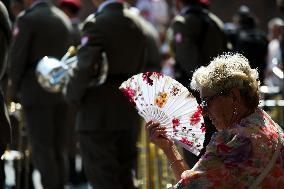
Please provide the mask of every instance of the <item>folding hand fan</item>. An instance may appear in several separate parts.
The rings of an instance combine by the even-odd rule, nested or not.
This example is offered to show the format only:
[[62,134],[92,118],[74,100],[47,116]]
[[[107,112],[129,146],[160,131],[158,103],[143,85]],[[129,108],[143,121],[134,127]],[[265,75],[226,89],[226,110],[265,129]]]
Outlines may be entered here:
[[183,147],[195,154],[198,155],[203,146],[203,142],[205,137],[205,130],[203,118],[201,115],[199,107],[195,99],[187,89],[181,84],[172,78],[156,72],[146,72],[135,75],[123,82],[119,88],[127,97],[129,100],[135,107],[140,115],[144,118],[146,122],[152,121],[159,122],[161,125],[166,127],[167,135],[172,139]]

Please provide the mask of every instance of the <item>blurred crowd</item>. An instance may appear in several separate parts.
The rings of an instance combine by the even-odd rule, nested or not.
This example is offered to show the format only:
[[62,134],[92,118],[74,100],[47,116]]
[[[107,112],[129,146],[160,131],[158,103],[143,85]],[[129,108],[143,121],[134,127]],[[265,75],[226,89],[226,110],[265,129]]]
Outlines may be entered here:
[[[126,79],[133,74],[144,71],[157,71],[175,78],[185,86],[189,85],[192,74],[197,67],[208,64],[210,59],[224,52],[240,52],[248,59],[252,68],[257,68],[259,72],[261,85],[278,88],[283,93],[283,56],[282,39],[284,22],[282,18],[271,18],[267,25],[267,32],[261,30],[258,24],[258,19],[250,7],[243,5],[233,14],[231,22],[225,23],[216,15],[210,11],[210,0],[137,0],[133,7],[127,7],[134,16],[140,17],[132,24],[134,28],[140,18],[144,28],[122,35],[117,28],[123,29],[127,23],[119,24],[113,23],[102,16],[104,8],[119,1],[103,0],[93,0],[96,9],[94,15],[89,16],[86,20],[80,20],[78,16],[82,6],[80,0],[59,0],[54,3],[44,0],[2,0],[8,10],[12,29],[12,36],[7,63],[8,67],[1,80],[6,102],[9,109],[12,102],[19,102],[23,107],[23,111],[19,116],[10,112],[10,119],[12,130],[12,140],[6,149],[23,151],[23,147],[31,151],[32,157],[27,165],[15,165],[15,169],[22,173],[17,174],[16,184],[18,188],[34,188],[31,178],[33,169],[38,169],[42,177],[42,183],[45,189],[58,189],[66,185],[78,185],[90,181],[94,189],[100,188],[95,180],[105,180],[116,183],[107,177],[112,173],[105,173],[105,178],[98,178],[99,173],[90,169],[95,161],[99,164],[101,159],[108,159],[108,153],[119,153],[112,149],[107,152],[102,150],[107,143],[101,142],[100,137],[116,136],[129,131],[129,136],[135,132],[125,127],[115,130],[103,131],[80,126],[93,123],[89,120],[98,118],[94,123],[116,127],[117,119],[113,114],[120,112],[118,108],[110,115],[107,111],[108,103],[102,103],[105,94],[109,94],[112,89],[118,86],[112,80],[120,82]],[[76,78],[82,83],[90,77],[96,77],[100,75],[100,69],[95,73],[82,72],[90,65],[78,66],[66,90],[67,104],[60,95],[51,95],[38,87],[34,73],[37,62],[44,56],[52,56],[60,59],[71,45],[80,47],[78,58],[79,62],[101,60],[101,54],[105,52],[109,62],[106,85],[94,86],[78,84]],[[195,164],[199,157],[184,152],[186,161],[190,166]],[[76,158],[83,151],[83,168],[79,170],[76,166]],[[209,141],[214,130],[207,119],[207,138],[205,146]],[[104,26],[116,36],[105,39],[110,35],[99,27],[107,22],[112,26]],[[39,10],[32,15],[32,11],[46,2],[53,8]],[[91,111],[98,104],[104,112],[96,111],[91,115],[83,111]],[[91,99],[86,95],[81,94],[79,90],[98,95],[95,99]],[[147,29],[151,32],[151,37],[140,39],[141,33],[145,34]],[[2,171],[0,189],[5,185],[5,175]],[[125,174],[130,165],[125,165],[118,174]],[[136,158],[135,152],[128,157],[119,156],[116,158]],[[120,146],[128,146],[127,141],[120,140]],[[135,113],[123,109],[130,118]],[[137,132],[133,138],[129,137],[134,144],[137,139]],[[114,101],[112,106],[124,105]],[[107,166],[101,163],[100,167],[103,171]],[[121,97],[110,96],[119,102]],[[25,136],[25,144],[19,142]],[[127,37],[133,41],[126,44]],[[143,39],[146,44],[144,49],[139,47],[144,44]],[[134,147],[130,145],[124,153]],[[109,90],[101,87],[109,85]],[[90,89],[100,88],[100,92]],[[142,55],[140,59],[131,56],[138,56]],[[131,60],[133,64],[129,63],[124,60]],[[130,69],[137,61],[137,66]],[[129,45],[127,49],[123,50],[125,45]],[[114,42],[103,42],[111,39]],[[77,95],[71,91],[79,91]],[[116,53],[116,48],[122,51]],[[28,166],[27,173],[23,171]],[[116,13],[117,18],[122,15]],[[98,157],[99,152],[104,155]],[[125,181],[125,185],[132,185]],[[119,56],[126,57],[120,60]],[[42,38],[38,37],[43,32]],[[94,181],[89,178],[94,176]],[[95,66],[101,67],[101,63]],[[28,179],[24,175],[29,174]],[[78,124],[81,129],[77,130]],[[23,183],[28,180],[29,184]],[[43,19],[44,14],[48,15]],[[121,63],[121,66],[115,64]]]

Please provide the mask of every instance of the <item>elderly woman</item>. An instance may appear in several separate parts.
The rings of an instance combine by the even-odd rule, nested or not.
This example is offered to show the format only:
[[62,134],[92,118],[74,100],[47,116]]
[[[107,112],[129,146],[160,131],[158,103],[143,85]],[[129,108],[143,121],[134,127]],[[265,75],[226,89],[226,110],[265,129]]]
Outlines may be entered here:
[[239,54],[225,54],[214,58],[207,67],[202,67],[195,71],[191,83],[191,88],[198,91],[202,100],[200,106],[203,116],[208,116],[219,131],[213,135],[210,143],[207,147],[205,153],[192,169],[188,171],[186,165],[173,142],[165,136],[165,129],[157,123],[150,122],[146,124],[146,129],[150,137],[150,140],[163,150],[169,161],[170,166],[178,180],[182,179],[178,187],[183,188],[206,189],[234,188],[239,189],[247,188],[278,189],[283,188],[284,184],[284,162],[283,133],[281,128],[262,110],[258,108],[259,100],[259,87],[258,74],[257,70],[251,68],[247,59],[243,56]]

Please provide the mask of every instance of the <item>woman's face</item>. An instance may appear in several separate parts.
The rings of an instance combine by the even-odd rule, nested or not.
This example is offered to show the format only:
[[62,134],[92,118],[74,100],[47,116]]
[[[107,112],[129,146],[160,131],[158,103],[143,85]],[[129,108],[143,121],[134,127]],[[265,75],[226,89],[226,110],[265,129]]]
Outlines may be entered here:
[[204,116],[208,116],[217,130],[221,130],[225,128],[229,127],[232,121],[233,111],[233,101],[229,93],[216,93],[215,91],[208,89],[202,89],[200,92],[202,112]]

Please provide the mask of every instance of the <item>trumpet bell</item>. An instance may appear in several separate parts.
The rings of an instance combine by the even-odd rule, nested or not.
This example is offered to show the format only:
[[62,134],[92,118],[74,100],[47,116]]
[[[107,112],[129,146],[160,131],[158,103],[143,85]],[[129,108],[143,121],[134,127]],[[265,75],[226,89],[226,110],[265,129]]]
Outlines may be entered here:
[[[69,79],[70,75],[72,75],[74,69],[77,65],[78,61],[78,57],[76,55],[76,51],[75,47],[71,46],[68,50],[66,54],[59,60],[55,58],[46,56],[41,59],[38,63],[36,69],[36,76],[39,83],[41,87],[47,91],[53,93],[62,92],[64,87],[67,83]],[[93,69],[95,77],[90,81],[89,86],[97,86],[102,84],[106,81],[108,69],[108,63],[107,58],[105,52],[102,53],[101,62],[94,65]]]
[[36,75],[39,83],[46,91],[55,93],[56,92],[60,92],[64,85],[67,79],[67,76],[68,66],[57,59],[55,58],[46,56],[40,60],[37,66],[36,71]]

